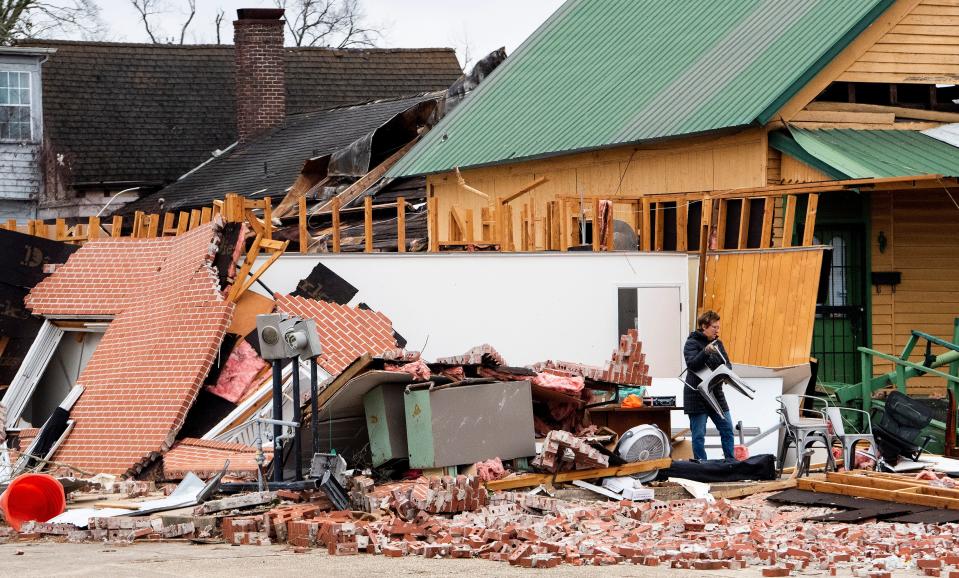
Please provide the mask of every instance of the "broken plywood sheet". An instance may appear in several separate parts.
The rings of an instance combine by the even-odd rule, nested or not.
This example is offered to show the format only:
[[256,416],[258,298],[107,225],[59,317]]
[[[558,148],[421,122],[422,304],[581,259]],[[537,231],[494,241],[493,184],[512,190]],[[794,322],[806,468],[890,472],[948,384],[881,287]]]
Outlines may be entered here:
[[252,291],[245,291],[235,305],[235,309],[232,322],[228,330],[229,333],[244,337],[252,332],[256,327],[256,316],[260,314],[267,314],[272,312],[275,305],[274,300]]

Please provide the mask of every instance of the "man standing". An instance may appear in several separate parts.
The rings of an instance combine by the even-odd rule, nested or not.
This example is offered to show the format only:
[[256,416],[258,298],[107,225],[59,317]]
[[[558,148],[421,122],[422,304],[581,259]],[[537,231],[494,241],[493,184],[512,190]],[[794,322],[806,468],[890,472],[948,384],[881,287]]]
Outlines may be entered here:
[[719,338],[720,326],[720,317],[715,311],[707,310],[697,318],[697,331],[691,332],[684,346],[684,356],[687,367],[684,392],[684,411],[689,417],[694,459],[706,461],[705,436],[707,417],[714,423],[720,435],[723,453],[726,460],[734,460],[734,439],[732,419],[721,385],[713,390],[714,395],[724,413],[720,416],[696,389],[701,380],[694,372],[708,367],[714,369],[724,364],[731,368],[728,356]]

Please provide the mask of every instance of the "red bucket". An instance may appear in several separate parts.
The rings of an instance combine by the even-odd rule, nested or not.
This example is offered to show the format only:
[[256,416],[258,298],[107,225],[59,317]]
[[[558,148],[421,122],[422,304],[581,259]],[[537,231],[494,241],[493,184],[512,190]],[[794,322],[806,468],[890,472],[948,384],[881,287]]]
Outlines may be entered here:
[[45,522],[64,512],[66,504],[64,488],[57,479],[47,474],[24,474],[13,480],[0,498],[0,507],[6,520],[15,530],[19,531],[23,523],[29,521]]

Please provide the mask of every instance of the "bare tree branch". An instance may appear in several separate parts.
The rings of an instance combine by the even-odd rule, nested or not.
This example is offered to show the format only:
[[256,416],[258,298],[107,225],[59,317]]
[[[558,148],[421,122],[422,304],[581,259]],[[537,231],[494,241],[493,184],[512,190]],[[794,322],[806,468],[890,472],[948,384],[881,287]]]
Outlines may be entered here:
[[225,11],[220,7],[215,18],[216,36],[216,43],[217,45],[221,44],[221,27],[222,23],[225,18]]
[[41,37],[53,31],[66,32],[79,32],[87,36],[95,36],[103,33],[103,24],[99,17],[99,10],[93,0],[0,0],[0,44],[8,44],[19,39]]
[[365,46],[370,47],[375,46],[375,40],[380,34],[378,30],[364,25],[365,16],[360,6],[360,0],[274,0],[275,5],[286,10],[287,31],[294,46],[328,46],[340,48]]
[[196,11],[196,0],[187,0],[190,12],[186,20],[182,26],[179,39],[179,44],[184,44],[184,41],[187,30],[195,15]]
[[157,44],[159,42],[151,27],[150,17],[160,13],[156,7],[156,0],[130,0],[131,5],[140,15],[143,26],[152,43]]

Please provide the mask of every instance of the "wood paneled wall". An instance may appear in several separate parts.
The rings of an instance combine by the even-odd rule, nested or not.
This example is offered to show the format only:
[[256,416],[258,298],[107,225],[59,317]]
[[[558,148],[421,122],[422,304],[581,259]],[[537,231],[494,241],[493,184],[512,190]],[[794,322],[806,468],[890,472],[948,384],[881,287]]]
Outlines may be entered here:
[[953,0],[923,0],[915,8],[849,67],[837,80],[843,81],[889,83],[955,83],[959,75],[959,4]]
[[770,367],[788,367],[809,361],[823,248],[815,247],[806,249],[714,253],[707,256],[703,308],[717,310],[722,319],[721,337],[733,362]]
[[[900,354],[913,328],[948,340],[952,338],[954,318],[959,317],[959,254],[956,250],[956,226],[959,221],[959,211],[944,189],[871,193],[872,228],[870,241],[873,271],[900,271],[903,282],[893,291],[888,287],[872,288],[872,326],[873,348],[883,352]],[[910,393],[922,395],[944,395],[944,380],[937,378],[920,378],[910,381]],[[877,374],[892,371],[891,364],[876,363],[873,370]],[[884,232],[887,242],[885,251],[880,253],[878,243],[879,232]],[[922,352],[916,350],[913,360],[921,360]],[[939,348],[933,348],[935,354],[944,352]]]
[[[521,206],[531,202],[535,215],[535,249],[545,249],[546,203],[560,197],[599,197],[604,198],[633,197],[650,194],[696,192],[766,186],[768,151],[764,129],[756,127],[728,136],[705,138],[691,138],[640,147],[626,147],[492,167],[461,171],[467,185],[488,195],[488,200],[459,186],[454,172],[428,177],[428,187],[436,199],[440,241],[450,240],[451,207],[472,216],[473,238],[480,241],[483,231],[483,210],[492,206],[497,197],[508,197],[544,176],[547,181],[512,203],[514,246],[521,247]],[[635,216],[617,206],[616,217],[630,223]]]

